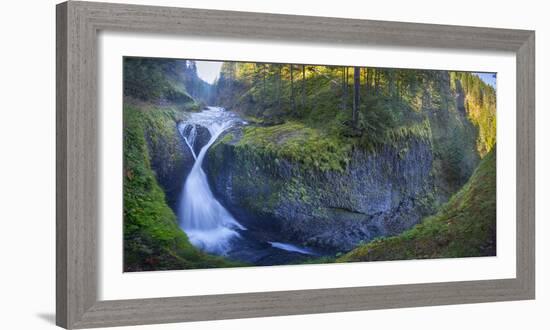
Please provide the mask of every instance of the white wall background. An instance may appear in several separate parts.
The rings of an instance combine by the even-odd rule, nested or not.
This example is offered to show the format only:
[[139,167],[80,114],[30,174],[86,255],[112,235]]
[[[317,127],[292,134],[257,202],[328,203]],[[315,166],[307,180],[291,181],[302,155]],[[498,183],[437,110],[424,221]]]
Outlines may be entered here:
[[[55,0],[6,1],[2,6],[0,21],[3,47],[0,53],[0,216],[2,228],[0,235],[0,304],[3,311],[0,318],[0,329],[54,329],[55,293],[54,279],[55,251],[55,30]],[[139,327],[145,329],[319,329],[349,328],[406,329],[550,329],[550,251],[549,226],[546,220],[550,216],[547,190],[549,159],[544,142],[550,139],[549,129],[542,126],[550,120],[549,109],[550,105],[545,92],[550,89],[549,73],[550,55],[550,26],[544,1],[531,0],[508,2],[493,0],[464,0],[452,2],[419,0],[352,1],[240,0],[148,0],[114,1],[116,2],[167,5],[188,7],[389,20],[513,28],[534,29],[537,33],[537,279],[537,299],[533,301],[496,303],[298,316],[149,326]]]

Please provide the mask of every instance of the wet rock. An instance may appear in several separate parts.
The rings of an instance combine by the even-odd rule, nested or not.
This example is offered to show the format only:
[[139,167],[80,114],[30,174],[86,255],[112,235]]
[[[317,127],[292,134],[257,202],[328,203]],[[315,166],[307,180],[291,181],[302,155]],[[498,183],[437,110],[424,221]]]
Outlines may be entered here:
[[[211,137],[209,130],[205,127],[197,124],[190,125],[186,125],[185,123],[181,122],[177,124],[182,140],[185,136],[189,142],[193,142],[193,150],[197,156],[203,146],[207,144]],[[184,152],[190,152],[189,147],[188,149],[187,144]]]

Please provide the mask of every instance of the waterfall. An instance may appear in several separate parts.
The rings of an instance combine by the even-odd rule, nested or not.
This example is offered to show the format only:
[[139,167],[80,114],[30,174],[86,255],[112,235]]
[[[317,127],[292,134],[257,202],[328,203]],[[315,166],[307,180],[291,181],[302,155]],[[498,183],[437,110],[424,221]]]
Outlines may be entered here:
[[179,125],[178,129],[185,142],[189,149],[192,155],[195,160],[197,159],[194,149],[195,140],[197,135],[197,126],[194,124],[183,123],[182,125]]
[[[179,125],[178,129],[195,159],[194,164],[185,182],[178,212],[181,226],[188,236],[192,244],[206,251],[223,255],[228,251],[231,239],[239,236],[237,229],[244,230],[245,228],[236,221],[233,217],[215,198],[208,183],[207,177],[202,167],[203,160],[208,150],[223,132],[240,121],[234,114],[227,112],[222,108],[210,107],[202,112],[192,114],[187,120]],[[201,148],[199,154],[195,155],[194,146],[196,142],[198,126],[206,127],[211,136],[208,142]]]

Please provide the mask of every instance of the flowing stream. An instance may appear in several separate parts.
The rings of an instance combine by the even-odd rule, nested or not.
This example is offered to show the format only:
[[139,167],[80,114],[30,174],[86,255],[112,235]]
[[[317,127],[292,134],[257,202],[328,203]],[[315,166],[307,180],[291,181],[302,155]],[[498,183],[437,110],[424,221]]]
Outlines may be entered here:
[[[209,185],[207,177],[202,167],[205,156],[208,150],[223,132],[235,125],[242,125],[247,124],[233,113],[219,107],[208,107],[207,109],[197,113],[193,113],[187,120],[178,125],[178,129],[195,161],[192,168],[185,181],[179,207],[178,214],[180,225],[189,237],[191,243],[200,249],[214,254],[227,256],[234,259],[259,264],[275,264],[298,259],[315,253],[307,249],[298,247],[288,243],[263,240],[257,237],[264,234],[249,231],[235,219],[231,213],[216,199]],[[203,146],[196,146],[199,127],[205,127],[210,134],[210,139]],[[196,153],[196,147],[200,147],[200,152]]]

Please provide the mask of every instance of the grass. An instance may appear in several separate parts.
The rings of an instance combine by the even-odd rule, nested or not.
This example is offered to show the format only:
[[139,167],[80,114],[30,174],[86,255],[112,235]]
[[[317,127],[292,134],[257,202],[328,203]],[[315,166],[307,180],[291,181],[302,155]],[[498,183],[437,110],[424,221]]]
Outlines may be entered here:
[[463,188],[456,193],[440,210],[436,215],[427,218],[421,223],[397,236],[377,239],[359,247],[335,260],[338,262],[393,260],[437,258],[488,256],[496,255],[496,147],[484,158],[472,176]]

